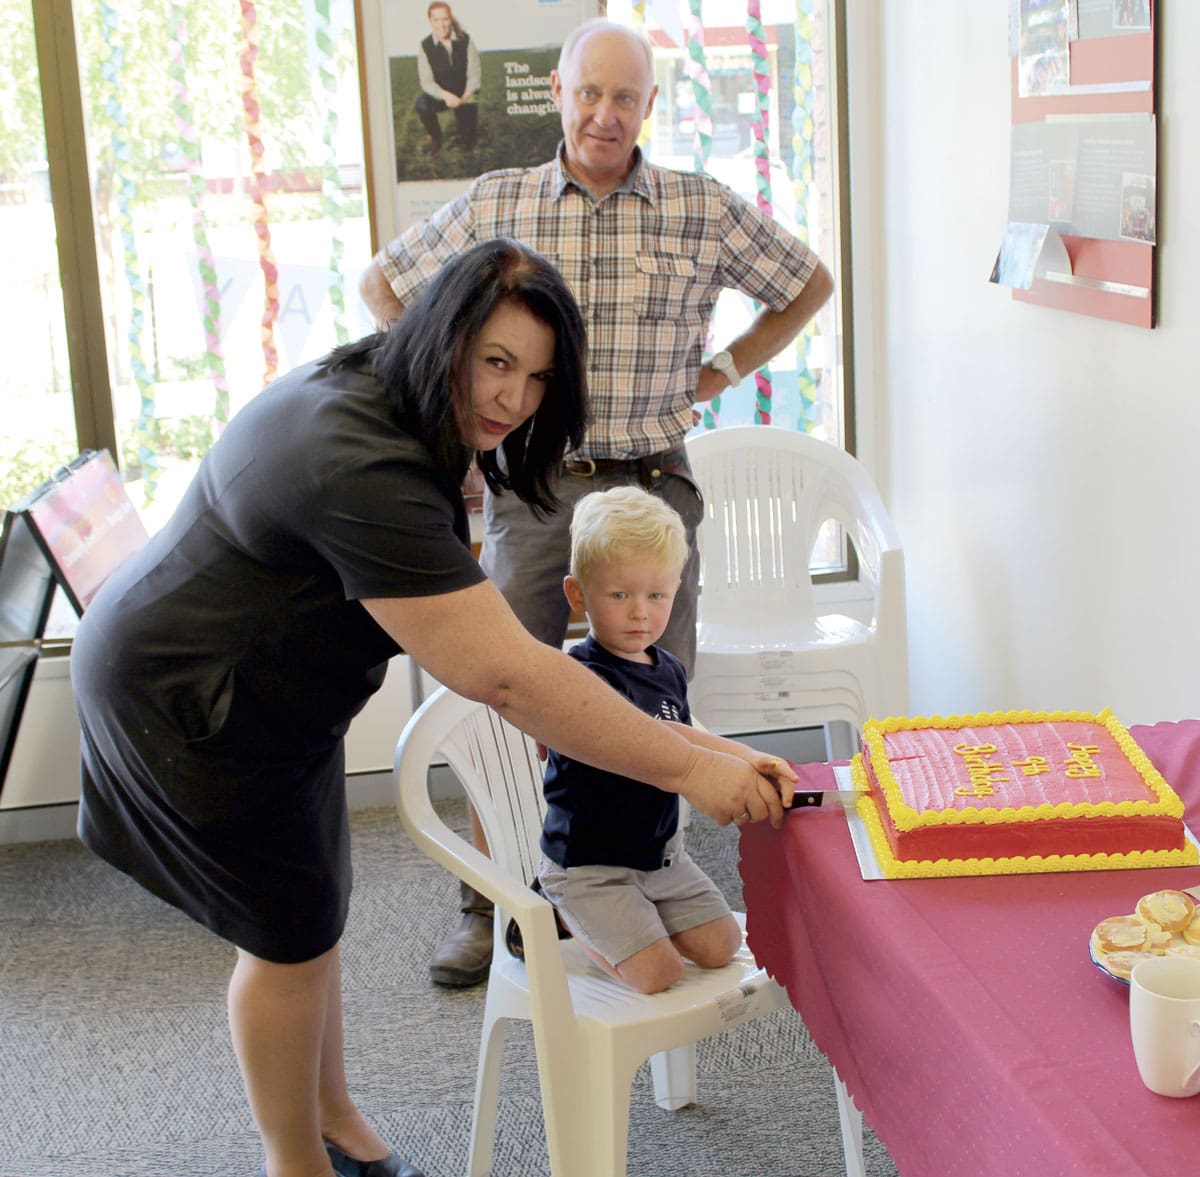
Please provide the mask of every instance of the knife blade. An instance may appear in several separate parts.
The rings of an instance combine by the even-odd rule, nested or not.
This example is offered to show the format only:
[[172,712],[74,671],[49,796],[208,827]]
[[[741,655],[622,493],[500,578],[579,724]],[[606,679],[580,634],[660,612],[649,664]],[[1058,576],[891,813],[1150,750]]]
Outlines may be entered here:
[[797,791],[793,797],[792,809],[808,807],[833,806],[839,806],[844,808],[853,807],[864,794],[857,790],[831,790],[819,790]]

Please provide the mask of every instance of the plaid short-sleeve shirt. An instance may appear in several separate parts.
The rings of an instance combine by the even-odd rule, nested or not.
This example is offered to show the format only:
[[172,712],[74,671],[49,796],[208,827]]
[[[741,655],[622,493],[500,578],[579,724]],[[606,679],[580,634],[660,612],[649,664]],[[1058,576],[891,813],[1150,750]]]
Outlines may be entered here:
[[399,300],[408,304],[444,262],[473,245],[499,236],[522,240],[556,264],[580,304],[588,331],[589,383],[593,420],[578,457],[632,458],[674,447],[688,432],[710,314],[722,288],[733,288],[778,312],[798,296],[816,268],[817,258],[804,244],[727,187],[707,176],[664,169],[640,158],[623,186],[597,202],[566,172],[561,144],[556,158],[536,168],[495,171],[479,177],[467,191],[384,247],[375,259]]

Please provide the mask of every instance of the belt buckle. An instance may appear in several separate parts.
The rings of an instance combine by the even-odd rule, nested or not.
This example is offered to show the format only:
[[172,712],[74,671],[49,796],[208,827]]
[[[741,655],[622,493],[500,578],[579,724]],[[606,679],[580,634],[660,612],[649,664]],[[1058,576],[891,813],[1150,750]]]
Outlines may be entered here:
[[596,474],[596,461],[591,458],[575,458],[564,461],[563,465],[567,472],[577,477],[590,478]]

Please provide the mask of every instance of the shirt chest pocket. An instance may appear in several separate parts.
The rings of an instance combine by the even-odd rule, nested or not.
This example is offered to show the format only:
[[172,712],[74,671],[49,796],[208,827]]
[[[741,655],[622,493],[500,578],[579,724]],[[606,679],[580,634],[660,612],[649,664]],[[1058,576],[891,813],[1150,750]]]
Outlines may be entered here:
[[684,255],[642,252],[636,256],[636,275],[635,308],[639,316],[658,320],[683,320],[694,308],[696,285],[696,266],[694,260]]

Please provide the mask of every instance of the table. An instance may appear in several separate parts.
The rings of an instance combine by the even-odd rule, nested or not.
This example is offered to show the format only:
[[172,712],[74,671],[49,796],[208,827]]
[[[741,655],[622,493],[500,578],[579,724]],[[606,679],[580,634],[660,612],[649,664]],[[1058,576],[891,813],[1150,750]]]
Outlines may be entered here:
[[[785,988],[818,1047],[824,1052],[904,1177],[1059,1177],[1177,1177],[1200,1170],[1200,1098],[1177,1100],[1149,1093],[1138,1078],[1128,1031],[1128,988],[1097,970],[1088,957],[1088,935],[1101,918],[1131,912],[1139,896],[1154,889],[1200,885],[1200,867],[952,879],[863,881],[841,811],[808,808],[790,814],[779,832],[764,822],[742,828],[740,848],[749,944],[758,960]],[[1134,737],[1184,800],[1189,827],[1200,834],[1200,719],[1130,728]]]

